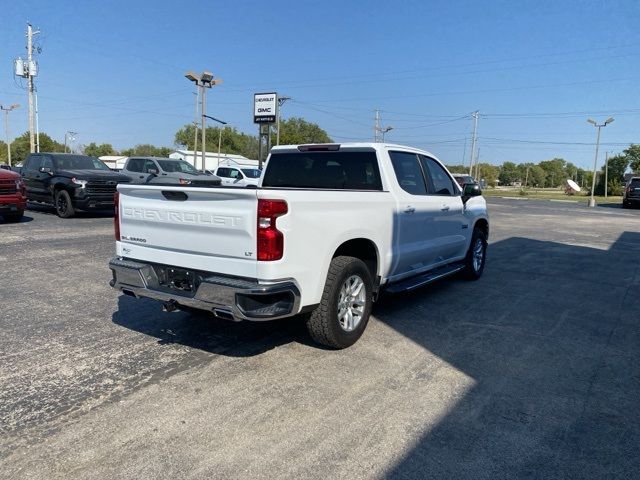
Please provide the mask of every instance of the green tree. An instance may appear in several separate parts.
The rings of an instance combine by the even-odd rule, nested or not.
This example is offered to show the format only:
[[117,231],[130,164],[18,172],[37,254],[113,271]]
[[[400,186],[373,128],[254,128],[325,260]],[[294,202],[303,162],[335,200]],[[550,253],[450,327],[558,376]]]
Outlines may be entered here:
[[640,144],[631,144],[628,148],[623,151],[623,154],[628,158],[630,169],[634,172],[640,173]]
[[7,147],[5,142],[1,140],[0,141],[0,164],[8,164]]
[[529,176],[527,180],[527,185],[535,187],[541,188],[545,187],[546,183],[546,172],[543,168],[538,165],[533,165],[529,170]]
[[[254,136],[239,132],[233,127],[226,126],[222,129],[221,144],[221,152],[231,154],[237,154],[242,155],[248,158],[257,158],[258,154],[258,138]],[[194,125],[186,125],[176,132],[174,140],[176,145],[180,145],[189,150],[194,150]],[[205,149],[209,152],[217,152],[220,129],[217,127],[207,127],[206,133],[207,144]],[[199,134],[198,141],[199,141],[198,150],[201,151],[201,138]]]
[[481,163],[478,165],[479,171],[479,179],[484,181],[487,185],[492,187],[496,186],[500,172],[500,168],[494,165],[487,163]]
[[541,161],[539,165],[546,173],[545,185],[551,187],[556,187],[563,184],[566,180],[565,176],[566,160],[559,158],[555,158],[545,161]]
[[518,181],[522,181],[521,172],[517,165],[515,163],[507,161],[503,163],[502,167],[500,168],[499,179],[501,185],[511,185]]
[[168,147],[157,147],[153,145],[149,144],[139,144],[134,147],[121,151],[121,155],[129,157],[134,156],[142,156],[167,157],[173,150]]
[[109,155],[116,155],[117,153],[111,144],[105,143],[98,145],[94,142],[92,142],[84,147],[84,154],[87,155],[97,157]]
[[[12,162],[14,165],[23,161],[30,152],[30,145],[29,132],[25,132],[25,133],[15,138],[11,145],[12,155]],[[40,144],[40,152],[64,152],[64,145],[54,140],[48,135],[42,132],[39,134]]]
[[326,131],[316,124],[307,121],[299,117],[292,117],[281,121],[280,144],[284,145],[291,144],[320,143],[330,143],[333,141],[329,136]]
[[[612,157],[608,159],[608,181],[607,190],[609,194],[613,194],[612,190],[618,191],[624,179],[624,175],[629,165],[630,160],[629,155],[621,154]],[[605,190],[604,181],[605,183],[605,165],[603,165],[601,169],[601,173],[598,177],[595,192],[596,195],[603,195]]]

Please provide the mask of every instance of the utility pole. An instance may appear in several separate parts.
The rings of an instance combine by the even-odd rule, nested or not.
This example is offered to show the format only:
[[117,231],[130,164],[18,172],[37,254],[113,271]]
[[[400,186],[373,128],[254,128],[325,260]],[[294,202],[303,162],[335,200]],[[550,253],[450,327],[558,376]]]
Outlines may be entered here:
[[480,112],[476,111],[471,114],[474,120],[473,134],[472,137],[471,156],[470,154],[471,159],[470,162],[469,175],[473,176],[473,166],[475,150],[477,138],[477,126],[479,113]]
[[527,166],[527,168],[526,172],[524,188],[528,187],[527,186],[529,173],[529,168],[531,167]]
[[377,108],[375,111],[374,136],[374,142],[377,143],[380,141],[379,138],[379,133],[381,129],[380,126],[380,112]]
[[4,111],[5,115],[5,135],[7,147],[7,157],[8,165],[10,166],[12,165],[11,158],[11,151],[9,137],[9,112],[19,107],[19,104],[14,104],[6,107],[0,104],[0,110]]
[[605,176],[604,191],[604,195],[606,199],[608,196],[608,155],[609,151],[605,152]]
[[29,114],[30,147],[30,152],[32,153],[36,152],[35,137],[35,119],[34,96],[34,77],[36,76],[37,72],[33,58],[33,35],[39,33],[39,31],[34,32],[31,24],[27,24],[27,69]]
[[480,164],[479,160],[480,156],[480,148],[478,148],[478,149],[475,162],[475,175],[474,177],[479,184],[480,182]]
[[285,96],[281,96],[283,97],[278,97],[278,101],[277,116],[277,128],[276,141],[276,145],[280,145],[280,129],[281,115],[280,111],[285,102],[292,99],[291,97]]

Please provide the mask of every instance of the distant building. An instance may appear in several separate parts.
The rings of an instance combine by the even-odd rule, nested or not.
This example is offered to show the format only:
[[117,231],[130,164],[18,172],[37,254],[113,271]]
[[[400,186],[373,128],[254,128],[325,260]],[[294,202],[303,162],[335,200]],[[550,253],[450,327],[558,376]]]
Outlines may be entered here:
[[125,164],[128,157],[124,156],[102,156],[98,158],[112,170],[119,170],[123,168]]
[[[217,152],[206,152],[205,157],[205,170],[214,170],[220,165],[244,165],[257,167],[259,163],[258,160],[250,159],[241,155],[221,153],[219,157]],[[202,169],[201,160],[202,162],[202,152],[196,152],[197,159],[194,164],[194,152],[187,150],[176,150],[169,155],[170,158],[177,159],[182,159],[199,169]]]

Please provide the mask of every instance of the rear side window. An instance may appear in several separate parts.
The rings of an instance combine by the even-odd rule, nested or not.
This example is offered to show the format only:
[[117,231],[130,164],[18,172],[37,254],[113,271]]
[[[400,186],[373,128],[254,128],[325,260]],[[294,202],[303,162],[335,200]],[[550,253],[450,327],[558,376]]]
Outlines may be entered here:
[[293,188],[343,189],[348,190],[382,190],[382,184],[376,155],[374,151],[322,151],[314,152],[275,153],[271,155],[264,175],[263,187]]
[[427,191],[424,178],[423,173],[416,154],[408,152],[389,152],[396,177],[401,188],[412,195],[426,195]]

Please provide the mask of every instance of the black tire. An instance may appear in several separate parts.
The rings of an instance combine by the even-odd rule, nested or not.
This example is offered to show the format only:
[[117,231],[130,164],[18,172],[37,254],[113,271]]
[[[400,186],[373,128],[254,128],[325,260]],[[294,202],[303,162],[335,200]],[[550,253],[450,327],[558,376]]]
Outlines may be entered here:
[[13,214],[5,214],[4,217],[5,222],[11,223],[15,223],[20,222],[23,217],[24,213],[24,211],[20,211],[20,212]]
[[[311,314],[306,321],[308,330],[313,340],[320,344],[337,349],[347,348],[355,343],[362,335],[368,322],[372,307],[373,299],[373,283],[370,272],[363,261],[354,257],[340,256],[332,259],[320,304]],[[362,283],[361,289],[364,289],[364,299],[350,300],[359,303],[364,302],[359,319],[350,331],[338,317],[338,309],[342,289],[347,287],[347,282],[355,277],[359,278]],[[359,284],[357,280],[353,280],[354,284]],[[350,299],[344,299],[348,303]]]
[[61,218],[69,218],[75,216],[75,210],[73,206],[71,198],[69,194],[66,190],[61,189],[55,192],[54,201],[54,205],[57,215]]
[[[464,261],[465,265],[461,275],[468,280],[477,280],[482,276],[486,261],[487,241],[485,233],[479,228],[474,228],[470,246]],[[479,247],[481,251],[481,256],[479,264],[474,261],[475,257],[474,252],[478,251]],[[481,247],[478,246],[479,243]]]

